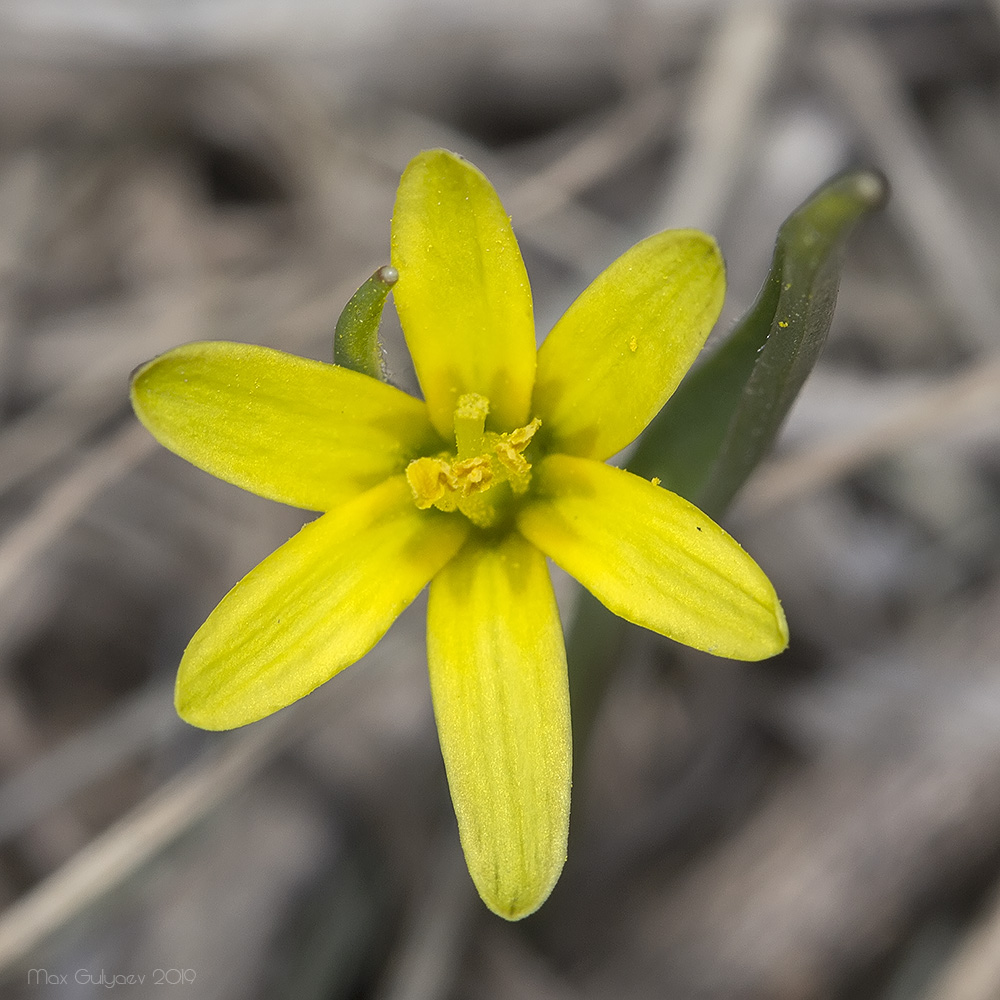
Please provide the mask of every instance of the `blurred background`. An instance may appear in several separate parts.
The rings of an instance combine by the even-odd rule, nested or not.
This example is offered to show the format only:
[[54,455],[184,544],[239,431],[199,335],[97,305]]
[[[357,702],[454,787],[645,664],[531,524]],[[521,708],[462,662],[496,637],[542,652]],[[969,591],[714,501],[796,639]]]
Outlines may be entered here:
[[[408,3],[403,0],[6,0],[0,14],[0,993],[13,998],[105,996],[116,975],[147,978],[115,987],[115,997],[603,1000],[997,1000],[1000,989],[1000,2],[983,0],[568,0]],[[387,256],[392,199],[401,169],[419,149],[442,145],[462,153],[487,172],[511,212],[532,279],[539,332],[624,248],[661,227],[700,226],[719,236],[731,284],[721,332],[750,305],[765,276],[778,224],[825,178],[850,165],[871,164],[889,175],[894,197],[852,237],[831,338],[772,458],[759,469],[724,522],[769,573],[788,612],[793,644],[781,658],[751,666],[710,659],[632,629],[577,765],[569,864],[547,905],[521,925],[507,925],[482,908],[462,864],[431,715],[419,599],[366,659],[293,708],[236,734],[203,734],[175,718],[170,690],[183,645],[230,586],[310,516],[251,496],[197,471],[153,444],[127,407],[128,372],[158,352],[193,339],[241,339],[327,360],[336,316],[352,292]],[[414,387],[391,308],[385,326],[393,379]],[[559,580],[564,615],[571,616],[574,587]]]

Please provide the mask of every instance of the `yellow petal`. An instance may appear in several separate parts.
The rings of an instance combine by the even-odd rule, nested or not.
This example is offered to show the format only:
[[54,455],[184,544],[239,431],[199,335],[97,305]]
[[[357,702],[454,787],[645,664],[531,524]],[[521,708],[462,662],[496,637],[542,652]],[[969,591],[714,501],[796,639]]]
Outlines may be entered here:
[[460,547],[469,528],[464,518],[415,509],[405,479],[400,475],[309,524],[255,568],[231,590],[192,639],[181,662],[176,689],[176,710],[186,721],[206,729],[228,729],[256,721],[302,697],[371,650],[405,606]]
[[399,390],[352,371],[259,346],[224,342],[205,342],[181,346],[149,362],[134,375],[131,400],[138,417],[160,443],[202,469],[257,494],[306,509],[328,510],[404,469],[408,461],[437,441],[423,403]]
[[507,215],[493,187],[479,170],[451,152],[435,150],[420,154],[407,166],[399,185],[392,222],[392,263],[400,275],[392,294],[433,423],[443,438],[452,439],[456,398],[469,392],[485,396],[490,402],[490,427],[507,431],[527,423],[535,368],[535,344],[531,297],[526,271]]
[[517,516],[521,532],[619,616],[686,644],[722,656],[745,660],[765,659],[786,648],[788,635],[785,619],[774,589],[760,568],[727,533],[687,501],[630,473],[586,459],[554,454],[535,465],[533,485],[538,493]]
[[619,258],[588,287],[560,319],[539,350],[533,413],[540,417],[547,450],[605,460],[636,438],[673,392],[700,351],[721,310],[725,288],[724,264],[713,238],[693,230],[666,231],[642,241]]
[[544,556],[513,532],[495,547],[474,539],[432,582],[428,610],[428,657],[435,714],[466,862],[485,905],[504,918],[514,920],[532,913],[546,899],[560,874],[566,855],[571,773],[571,745],[566,660],[560,624]]

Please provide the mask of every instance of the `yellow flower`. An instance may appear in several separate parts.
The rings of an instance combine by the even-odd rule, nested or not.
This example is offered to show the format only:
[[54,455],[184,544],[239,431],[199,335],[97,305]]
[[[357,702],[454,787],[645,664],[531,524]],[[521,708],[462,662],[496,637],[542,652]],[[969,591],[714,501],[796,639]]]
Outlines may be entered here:
[[368,652],[429,581],[427,649],[435,717],[467,864],[485,904],[513,920],[533,912],[550,893],[565,860],[570,794],[571,744],[566,661],[560,622],[546,564],[547,555],[625,619],[716,655],[751,660],[772,656],[787,645],[787,629],[776,594],[761,570],[724,531],[684,499],[605,462],[637,436],[680,382],[719,314],[724,293],[724,266],[713,239],[696,231],[670,231],[645,239],[610,266],[571,306],[536,353],[529,283],[508,217],[488,180],[472,165],[445,150],[416,156],[401,178],[392,223],[392,262],[400,277],[392,293],[426,401],[352,370],[239,343],[197,343],[173,350],[142,367],[133,380],[132,397],[137,416],[162,444],[210,473],[269,498],[322,513],[233,587],[193,638],[180,662],[176,709],[190,723],[214,731],[251,723],[299,699]]

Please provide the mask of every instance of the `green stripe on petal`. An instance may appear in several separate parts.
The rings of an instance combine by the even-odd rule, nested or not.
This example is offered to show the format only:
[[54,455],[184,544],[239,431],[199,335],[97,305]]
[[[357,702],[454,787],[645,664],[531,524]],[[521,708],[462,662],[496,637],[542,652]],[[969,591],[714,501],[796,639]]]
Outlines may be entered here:
[[428,656],[435,715],[467,865],[486,906],[508,920],[520,919],[537,909],[550,894],[565,861],[570,798],[571,752],[567,670],[560,623],[544,556],[513,532],[496,547],[474,540],[432,581],[428,613]]
[[132,384],[132,404],[140,420],[160,443],[207,472],[260,495],[309,510],[328,510],[402,471],[409,460],[437,441],[423,403],[401,391],[348,369],[290,355],[270,348],[239,343],[207,342],[179,346],[138,369]]
[[419,154],[404,171],[398,189],[392,221],[392,263],[400,275],[392,294],[433,423],[444,439],[452,438],[454,409],[459,395],[476,392],[491,401],[490,426],[501,431],[527,424],[535,369],[535,344],[531,294],[524,264],[507,215],[492,185],[478,169],[449,151],[435,150]]
[[684,499],[622,470],[586,459],[554,454],[536,464],[533,471],[536,496],[517,516],[522,533],[619,616],[693,647],[732,659],[757,660],[774,655],[786,647],[789,633],[775,591],[761,569],[726,532]]
[[404,477],[398,476],[309,524],[255,568],[229,592],[192,639],[180,664],[175,700],[178,713],[191,724],[211,730],[229,729],[256,721],[306,695],[372,649],[398,615],[461,546],[469,527],[464,518],[416,510]]
[[662,232],[635,245],[595,279],[560,319],[539,350],[533,413],[541,418],[547,449],[604,461],[635,439],[674,391],[700,351],[721,310],[725,291],[724,264],[714,239],[693,229]]

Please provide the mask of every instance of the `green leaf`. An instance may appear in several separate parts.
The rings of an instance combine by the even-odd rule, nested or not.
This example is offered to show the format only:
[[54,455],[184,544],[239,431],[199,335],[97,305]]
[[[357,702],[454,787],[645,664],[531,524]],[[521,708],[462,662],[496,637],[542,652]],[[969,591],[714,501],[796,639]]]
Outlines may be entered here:
[[335,328],[334,359],[336,364],[385,382],[386,375],[379,333],[381,318],[387,296],[398,279],[398,271],[390,266],[383,266],[374,272],[353,295],[341,313]]
[[609,610],[587,590],[580,587],[565,640],[569,677],[574,763],[576,769],[582,765],[592,729],[599,713],[604,694],[614,669],[626,647],[628,633],[635,630],[624,620]]
[[855,170],[834,178],[816,192],[786,220],[779,231],[770,272],[755,303],[716,352],[688,376],[647,429],[627,467],[641,477],[658,477],[665,487],[684,496],[714,518],[720,515],[770,448],[790,408],[817,359],[831,325],[846,241],[858,220],[883,204],[889,188],[883,176],[870,170]]
[[[645,478],[659,477],[663,485],[688,499],[712,517],[719,517],[774,441],[781,424],[817,358],[831,324],[846,241],[858,220],[883,204],[889,189],[882,175],[865,169],[843,174],[824,185],[788,218],[779,231],[770,272],[754,305],[710,358],[690,373],[645,432],[627,468]],[[583,590],[566,637],[573,713],[574,752],[583,755],[602,695],[630,630],[625,622],[607,610],[594,596]]]

